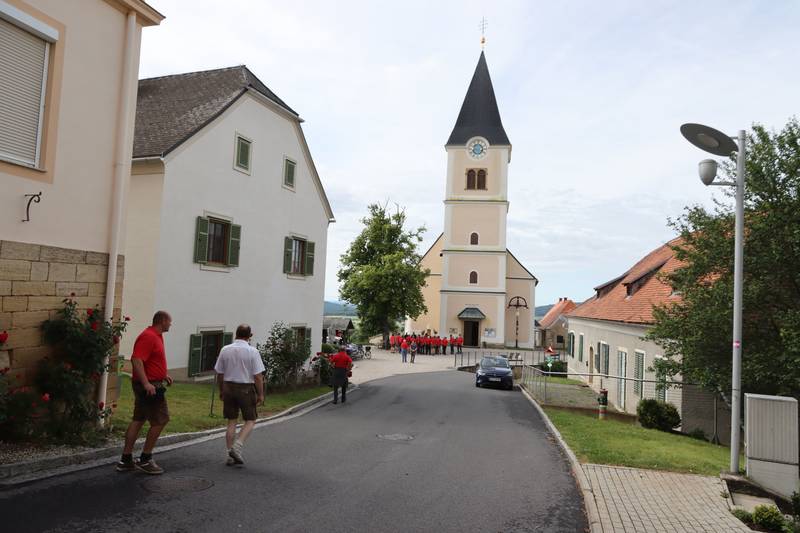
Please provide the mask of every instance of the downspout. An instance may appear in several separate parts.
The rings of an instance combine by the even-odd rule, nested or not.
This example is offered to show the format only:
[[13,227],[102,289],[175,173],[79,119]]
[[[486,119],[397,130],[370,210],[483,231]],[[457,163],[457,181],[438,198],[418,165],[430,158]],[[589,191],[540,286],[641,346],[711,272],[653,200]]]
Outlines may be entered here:
[[[116,289],[117,269],[124,204],[125,184],[130,172],[132,141],[132,115],[135,111],[136,85],[138,73],[138,66],[134,64],[136,37],[136,15],[134,11],[127,13],[125,45],[123,60],[122,82],[119,109],[120,117],[116,134],[112,202],[112,206],[110,218],[109,253],[104,310],[104,321],[112,321]],[[109,373],[107,369],[109,357],[104,359],[104,370],[101,376],[97,399],[98,404],[106,401]],[[105,424],[105,418],[101,418],[101,425]]]

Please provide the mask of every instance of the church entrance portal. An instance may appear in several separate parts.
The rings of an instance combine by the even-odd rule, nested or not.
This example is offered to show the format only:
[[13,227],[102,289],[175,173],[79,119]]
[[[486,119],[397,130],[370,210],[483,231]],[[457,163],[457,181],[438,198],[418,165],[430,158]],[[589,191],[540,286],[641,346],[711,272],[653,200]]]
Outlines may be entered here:
[[465,346],[474,347],[479,347],[479,320],[464,320],[464,334],[463,332],[464,344]]

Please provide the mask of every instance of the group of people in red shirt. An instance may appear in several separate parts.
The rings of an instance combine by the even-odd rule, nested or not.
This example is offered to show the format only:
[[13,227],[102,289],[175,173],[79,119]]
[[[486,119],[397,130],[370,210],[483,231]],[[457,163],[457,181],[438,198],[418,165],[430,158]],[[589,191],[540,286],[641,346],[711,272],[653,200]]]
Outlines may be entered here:
[[442,337],[427,334],[421,335],[407,333],[402,335],[397,333],[392,333],[389,338],[391,352],[402,351],[427,355],[433,355],[446,354],[448,346],[450,347],[450,354],[461,353],[463,344],[463,338],[461,335],[457,336]]

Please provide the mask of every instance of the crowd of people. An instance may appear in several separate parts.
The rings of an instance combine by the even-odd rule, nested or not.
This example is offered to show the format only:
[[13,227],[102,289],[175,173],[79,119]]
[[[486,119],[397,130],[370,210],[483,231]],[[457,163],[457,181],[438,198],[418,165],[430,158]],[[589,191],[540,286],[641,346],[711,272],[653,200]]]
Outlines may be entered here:
[[414,363],[416,354],[431,355],[447,354],[448,345],[450,348],[450,354],[462,353],[463,339],[461,335],[455,337],[451,334],[449,337],[439,336],[434,332],[433,336],[427,333],[423,334],[408,333],[402,334],[396,333],[392,333],[389,338],[390,350],[393,353],[399,352],[403,363],[408,362]]

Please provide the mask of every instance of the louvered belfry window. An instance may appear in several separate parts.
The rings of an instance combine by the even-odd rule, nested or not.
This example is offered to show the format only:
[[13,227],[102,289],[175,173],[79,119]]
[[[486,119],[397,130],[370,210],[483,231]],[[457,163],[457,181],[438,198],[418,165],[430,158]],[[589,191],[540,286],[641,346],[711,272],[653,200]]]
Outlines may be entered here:
[[0,159],[27,166],[39,167],[45,90],[47,81],[47,68],[50,43],[28,31],[3,19],[0,19],[0,126]]

